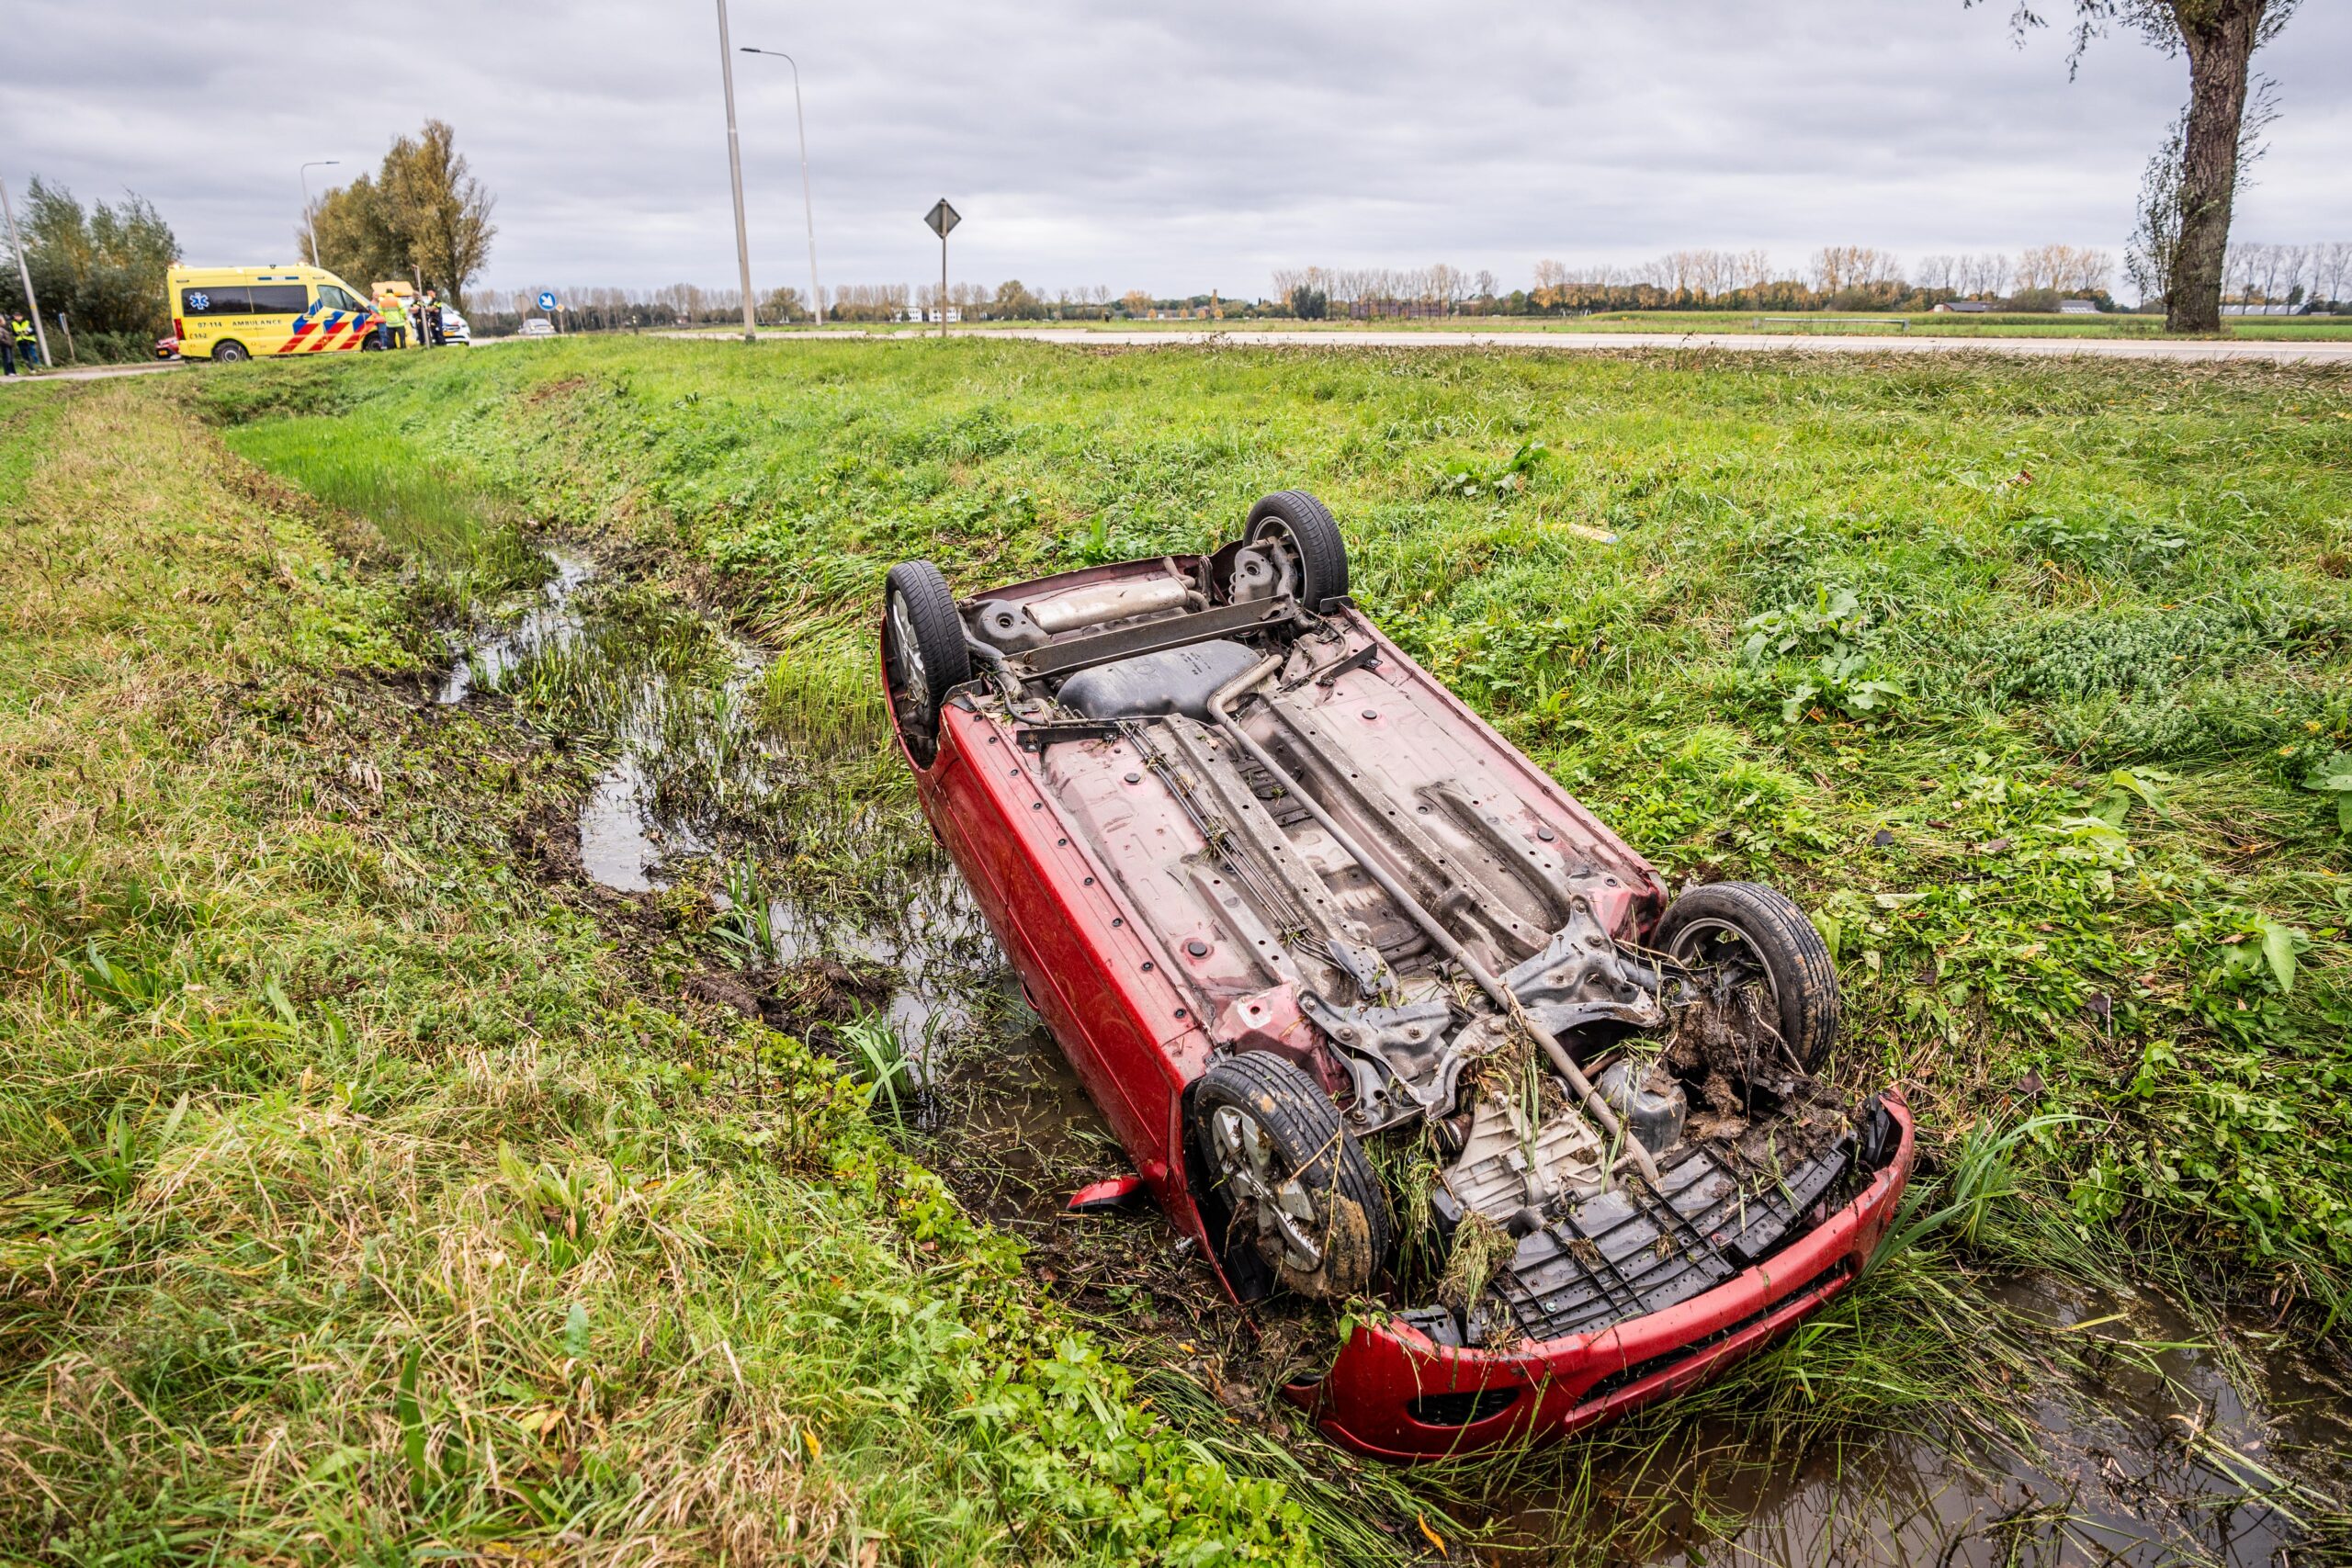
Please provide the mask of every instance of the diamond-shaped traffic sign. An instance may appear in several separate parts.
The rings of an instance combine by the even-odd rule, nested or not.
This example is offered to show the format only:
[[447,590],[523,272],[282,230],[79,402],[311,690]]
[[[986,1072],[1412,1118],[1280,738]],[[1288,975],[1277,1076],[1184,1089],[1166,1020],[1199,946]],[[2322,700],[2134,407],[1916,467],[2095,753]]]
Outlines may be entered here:
[[943,197],[925,216],[924,221],[944,240],[949,231],[960,222],[960,215]]

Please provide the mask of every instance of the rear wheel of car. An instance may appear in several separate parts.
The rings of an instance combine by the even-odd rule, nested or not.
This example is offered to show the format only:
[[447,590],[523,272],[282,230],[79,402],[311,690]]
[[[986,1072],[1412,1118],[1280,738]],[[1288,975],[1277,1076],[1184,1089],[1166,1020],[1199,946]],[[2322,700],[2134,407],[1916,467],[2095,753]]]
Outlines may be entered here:
[[223,363],[243,362],[250,359],[251,355],[244,345],[232,340],[227,340],[217,344],[211,355],[215,362]]
[[918,765],[928,768],[935,753],[939,713],[945,693],[971,679],[970,657],[953,594],[939,569],[925,559],[893,566],[887,577],[883,639],[884,659],[895,713],[902,739]]
[[1806,1073],[1816,1072],[1826,1061],[1837,1037],[1841,1004],[1834,964],[1823,938],[1804,914],[1781,892],[1751,882],[1725,882],[1690,889],[1669,907],[1652,933],[1652,943],[1698,976],[1721,978],[1734,996],[1742,987],[1755,987],[1758,1009],[1773,1024],[1797,1066]]
[[1318,1084],[1300,1067],[1268,1053],[1246,1052],[1217,1058],[1204,1074],[1193,1096],[1193,1135],[1210,1179],[1239,1233],[1283,1283],[1306,1295],[1328,1299],[1365,1292],[1390,1248],[1391,1222],[1386,1197],[1356,1139],[1343,1127],[1337,1109]]
[[1349,593],[1349,569],[1345,544],[1335,520],[1318,499],[1306,491],[1293,490],[1268,495],[1256,503],[1249,515],[1246,536],[1253,544],[1271,538],[1287,544],[1295,558],[1301,578],[1299,597],[1308,608],[1320,611],[1330,601]]

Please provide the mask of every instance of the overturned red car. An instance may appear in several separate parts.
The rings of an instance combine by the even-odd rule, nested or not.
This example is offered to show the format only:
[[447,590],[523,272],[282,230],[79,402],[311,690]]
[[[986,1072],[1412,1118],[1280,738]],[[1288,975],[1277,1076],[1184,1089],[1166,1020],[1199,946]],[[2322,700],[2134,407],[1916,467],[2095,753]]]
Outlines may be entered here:
[[1560,1437],[1689,1386],[1787,1329],[1856,1278],[1891,1219],[1913,1159],[1910,1116],[1893,1091],[1849,1107],[1816,1076],[1839,1021],[1836,973],[1820,936],[1787,897],[1748,882],[1700,886],[1671,900],[1654,868],[1384,637],[1351,602],[1341,532],[1316,498],[1295,490],[1265,497],[1223,549],[1091,568],[959,599],[928,561],[889,571],[880,641],[890,705],[924,809],[1047,1023],[1159,1203],[1245,1304],[1281,1289],[1355,1303],[1353,1330],[1323,1375],[1285,1391],[1351,1450],[1404,1460]]

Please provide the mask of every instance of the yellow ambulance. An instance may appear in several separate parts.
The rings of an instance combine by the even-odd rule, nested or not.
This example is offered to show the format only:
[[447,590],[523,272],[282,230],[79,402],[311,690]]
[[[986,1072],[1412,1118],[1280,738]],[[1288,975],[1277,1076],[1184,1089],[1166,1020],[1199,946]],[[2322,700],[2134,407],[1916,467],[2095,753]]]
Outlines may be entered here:
[[372,304],[334,274],[304,264],[264,267],[172,268],[166,276],[167,296],[182,357],[228,362],[267,356],[380,347],[376,333],[380,318]]

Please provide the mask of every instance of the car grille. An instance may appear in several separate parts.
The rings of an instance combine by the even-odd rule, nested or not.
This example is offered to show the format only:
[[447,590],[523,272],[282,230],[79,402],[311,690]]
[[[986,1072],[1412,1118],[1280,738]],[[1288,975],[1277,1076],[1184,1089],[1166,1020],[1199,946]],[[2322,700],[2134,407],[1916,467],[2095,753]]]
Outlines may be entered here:
[[1777,1249],[1851,1166],[1851,1137],[1750,1191],[1710,1153],[1701,1149],[1662,1175],[1656,1190],[1638,1178],[1629,1179],[1521,1242],[1511,1266],[1498,1277],[1495,1287],[1521,1331],[1538,1341],[1600,1330],[1670,1307],[1721,1284]]

